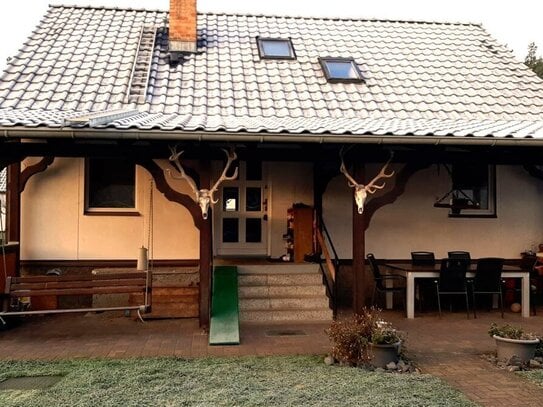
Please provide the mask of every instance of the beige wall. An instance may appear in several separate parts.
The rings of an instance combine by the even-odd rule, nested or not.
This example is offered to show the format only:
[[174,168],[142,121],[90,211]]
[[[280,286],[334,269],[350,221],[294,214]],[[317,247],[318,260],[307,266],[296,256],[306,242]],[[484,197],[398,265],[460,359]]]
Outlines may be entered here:
[[[414,175],[409,182],[405,192],[396,202],[381,209],[375,215],[366,236],[367,251],[385,258],[408,258],[411,250],[432,250],[438,258],[445,256],[448,250],[469,250],[473,257],[492,256],[515,258],[525,249],[535,249],[538,243],[543,243],[543,211],[539,205],[543,192],[543,182],[531,177],[520,166],[498,166],[497,171],[497,219],[448,218],[446,209],[432,208],[435,199],[447,192],[449,181],[443,169],[439,174],[435,166]],[[135,217],[109,216],[87,216],[83,214],[84,204],[83,159],[56,159],[52,166],[31,178],[22,196],[22,259],[135,259],[140,246],[147,245],[150,176],[143,168],[137,167],[137,205],[140,215]],[[313,204],[312,177],[312,163],[281,162],[267,163],[270,197],[268,226],[270,230],[269,254],[277,258],[286,252],[282,236],[286,231],[286,210],[294,203]],[[199,235],[187,210],[180,205],[168,201],[154,188],[153,259],[195,259],[199,257]],[[330,181],[323,202],[324,218],[341,258],[352,258],[352,211],[351,202],[352,192],[341,175]],[[190,193],[184,181],[168,179],[174,189]],[[368,174],[379,169],[369,166]]]
[[[451,218],[447,217],[448,209],[433,208],[434,201],[448,191],[449,181],[446,172],[442,170],[438,174],[437,167],[433,167],[417,173],[410,179],[405,192],[396,202],[377,211],[366,234],[366,251],[375,253],[377,257],[405,259],[410,257],[410,252],[414,250],[425,250],[434,251],[437,258],[446,256],[448,250],[469,250],[473,257],[496,256],[508,258],[518,258],[521,252],[528,249],[536,249],[538,244],[543,242],[543,210],[540,205],[543,194],[543,182],[530,176],[519,166],[498,166],[496,170],[497,186],[497,218]],[[352,191],[347,187],[344,177],[336,177],[328,186],[323,204],[325,222],[330,230],[341,258],[352,258],[351,201]],[[376,171],[371,166],[367,172]]]
[[[147,246],[149,223],[150,203],[150,174],[141,167],[137,167],[136,176],[136,206],[139,216],[114,216],[100,215],[90,216],[84,214],[84,161],[80,159],[57,158],[53,164],[44,172],[33,176],[28,183],[22,196],[21,243],[21,258],[27,260],[37,259],[44,260],[67,259],[75,260],[96,259],[137,259],[138,247]],[[153,188],[153,249],[152,258],[157,259],[195,259],[199,257],[199,234],[188,211],[181,205],[167,201],[161,193]],[[185,185],[181,185],[178,181],[168,180],[175,188],[184,192],[188,192]],[[31,163],[25,161],[23,168]]]

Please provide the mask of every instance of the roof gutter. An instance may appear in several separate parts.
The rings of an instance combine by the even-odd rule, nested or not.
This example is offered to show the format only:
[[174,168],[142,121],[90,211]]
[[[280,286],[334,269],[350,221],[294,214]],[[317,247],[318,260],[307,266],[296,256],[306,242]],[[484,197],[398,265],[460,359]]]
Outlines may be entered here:
[[370,135],[320,134],[264,133],[222,132],[191,132],[152,130],[146,130],[92,129],[86,128],[82,129],[64,128],[60,129],[42,128],[0,128],[0,131],[4,138],[17,139],[58,139],[65,138],[87,140],[93,139],[114,140],[169,141],[246,142],[271,143],[315,143],[320,144],[327,143],[344,144],[427,145],[512,146],[543,146],[543,139],[525,138],[505,138],[465,136],[420,136]]

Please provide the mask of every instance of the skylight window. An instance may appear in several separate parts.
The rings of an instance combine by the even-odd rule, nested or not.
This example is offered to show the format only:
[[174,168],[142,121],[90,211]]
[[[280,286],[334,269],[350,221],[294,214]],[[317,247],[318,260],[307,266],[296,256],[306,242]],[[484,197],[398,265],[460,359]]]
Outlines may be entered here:
[[260,57],[263,59],[295,59],[296,57],[292,44],[290,39],[272,38],[263,38],[257,37],[257,41]]
[[326,78],[330,82],[363,82],[364,79],[354,60],[350,58],[319,58],[320,62]]

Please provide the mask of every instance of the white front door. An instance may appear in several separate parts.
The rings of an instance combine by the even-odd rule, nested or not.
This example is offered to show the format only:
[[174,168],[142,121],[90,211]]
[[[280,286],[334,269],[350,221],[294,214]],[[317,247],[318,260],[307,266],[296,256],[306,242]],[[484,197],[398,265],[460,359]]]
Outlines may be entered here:
[[220,188],[220,201],[214,206],[215,222],[214,230],[216,254],[221,255],[263,256],[267,255],[267,238],[268,234],[267,221],[268,190],[265,180],[265,174],[262,163],[258,161],[240,161],[238,179],[233,181],[225,181]]

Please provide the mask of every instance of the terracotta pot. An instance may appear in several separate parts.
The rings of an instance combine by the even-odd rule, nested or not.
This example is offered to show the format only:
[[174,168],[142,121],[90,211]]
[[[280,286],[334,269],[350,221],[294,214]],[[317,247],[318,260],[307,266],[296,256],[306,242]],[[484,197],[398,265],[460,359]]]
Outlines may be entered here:
[[534,357],[536,347],[539,342],[539,339],[525,340],[504,338],[494,335],[493,334],[497,347],[497,356],[499,360],[509,360],[514,355],[518,356],[523,363],[526,363]]
[[372,355],[372,359],[371,364],[376,367],[385,368],[388,363],[393,362],[397,363],[399,360],[399,354],[401,342],[399,341],[393,344],[370,344],[370,351]]

